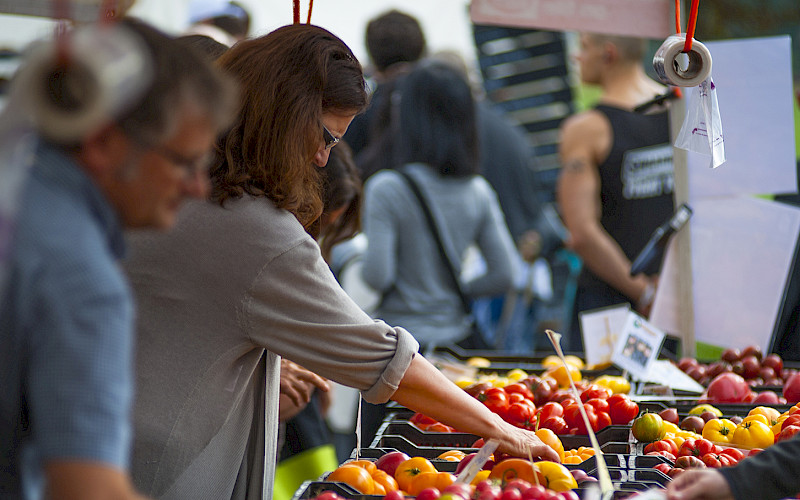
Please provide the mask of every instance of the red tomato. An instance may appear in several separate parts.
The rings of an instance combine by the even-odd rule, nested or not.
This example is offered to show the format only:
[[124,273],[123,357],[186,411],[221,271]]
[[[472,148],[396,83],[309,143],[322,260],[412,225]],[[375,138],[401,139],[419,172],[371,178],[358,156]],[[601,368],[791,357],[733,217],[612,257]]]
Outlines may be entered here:
[[662,456],[666,458],[667,458],[674,463],[676,460],[676,456],[670,452],[668,451],[652,451],[648,453],[645,454],[648,455],[655,455]]
[[542,428],[546,428],[551,430],[557,434],[567,434],[568,426],[563,417],[559,416],[552,416],[542,421],[541,420],[539,427]]
[[781,430],[782,430],[791,425],[800,425],[800,413],[792,413],[784,420],[781,426]]
[[744,458],[744,454],[741,450],[734,448],[725,448],[719,453],[729,456],[735,463]]
[[539,408],[537,415],[539,416],[539,420],[543,421],[552,416],[563,416],[563,407],[560,403],[552,402],[548,402]]
[[787,427],[783,427],[780,433],[775,436],[774,442],[779,442],[788,439],[792,437],[800,431],[800,425],[790,425]]
[[412,423],[416,425],[421,428],[432,424],[437,423],[437,420],[420,413],[416,413],[408,420]]
[[593,385],[586,389],[580,394],[580,398],[582,402],[586,402],[591,399],[606,399],[611,396],[612,392],[611,390],[606,388],[595,385]]
[[783,395],[789,403],[797,403],[800,399],[800,374],[792,374],[789,378],[785,380],[783,387]]
[[534,395],[529,387],[521,383],[513,383],[507,385],[503,388],[509,395],[514,394],[521,394],[524,398],[532,400],[534,399]]
[[713,452],[714,446],[711,442],[702,438],[693,439],[695,438],[687,438],[679,448],[678,457],[686,456],[701,457],[706,454]]
[[625,394],[614,394],[607,399],[609,406],[608,413],[613,424],[622,425],[627,424],[637,416],[639,412],[638,404],[632,401]]
[[[564,419],[567,425],[570,429],[575,428],[578,434],[588,434],[587,428],[579,408],[577,404],[565,408],[564,415]],[[593,430],[597,428],[597,416],[593,406],[584,403],[583,407],[586,412],[589,422],[589,424]]]
[[736,403],[745,401],[748,396],[752,391],[743,377],[731,372],[726,372],[717,376],[708,384],[707,395],[710,401],[714,402],[729,403]]
[[665,451],[669,452],[674,455],[677,455],[678,449],[674,442],[666,440],[659,440],[661,441],[656,441],[645,446],[644,451],[645,454],[655,451]]
[[669,471],[672,467],[665,463],[660,463],[653,467],[657,470],[661,471],[663,474],[668,475]]
[[609,408],[609,404],[606,399],[598,398],[593,398],[584,402],[594,407],[596,414],[601,412],[608,413]]
[[607,413],[603,412],[597,412],[597,428],[592,430],[598,431],[612,424],[611,418]]
[[508,394],[503,389],[499,388],[493,387],[478,396],[478,398],[489,410],[502,416],[504,416],[509,404]]
[[702,456],[701,459],[706,466],[712,468],[720,468],[722,465],[717,455],[709,453]]
[[506,412],[506,420],[510,423],[518,427],[528,427],[532,425],[534,414],[534,410],[532,410],[530,406],[522,403],[513,403],[508,408]]

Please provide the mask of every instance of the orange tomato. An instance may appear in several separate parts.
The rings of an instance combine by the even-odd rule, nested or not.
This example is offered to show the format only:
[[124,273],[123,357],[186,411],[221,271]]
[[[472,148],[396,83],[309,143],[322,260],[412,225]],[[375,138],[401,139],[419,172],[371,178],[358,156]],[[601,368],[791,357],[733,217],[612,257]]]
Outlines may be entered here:
[[409,487],[406,491],[411,495],[414,496],[418,495],[421,491],[427,488],[435,488],[441,491],[455,481],[456,477],[452,474],[445,472],[422,472],[411,480]]
[[[565,388],[570,386],[567,372],[563,364],[562,365],[546,370],[543,374],[543,376],[548,376],[556,380],[560,388]],[[569,374],[572,378],[573,382],[579,382],[582,378],[580,370],[576,367],[569,364]]]
[[326,480],[331,481],[343,482],[348,484],[360,492],[367,495],[373,494],[374,488],[374,482],[369,472],[364,468],[357,465],[343,464],[329,474]]
[[361,467],[365,469],[372,475],[378,470],[374,462],[367,460],[354,460],[344,463],[348,465],[353,465]]
[[395,491],[399,489],[399,487],[395,479],[385,471],[377,469],[371,476],[377,488],[378,485],[382,486],[386,493],[391,491]]
[[545,428],[539,428],[535,433],[543,443],[547,445],[557,452],[563,463],[565,450],[563,444],[556,434],[552,430]]
[[399,464],[395,472],[395,478],[401,490],[409,492],[409,486],[414,478],[418,475],[424,472],[437,472],[437,470],[429,460],[423,457],[414,457]]
[[492,469],[489,475],[489,479],[496,479],[500,480],[504,483],[517,479],[522,479],[532,484],[536,482],[534,469],[532,463],[526,459],[510,458],[497,463]]
[[466,453],[460,450],[449,450],[439,455],[437,458],[445,460],[450,461],[460,462],[466,455]]

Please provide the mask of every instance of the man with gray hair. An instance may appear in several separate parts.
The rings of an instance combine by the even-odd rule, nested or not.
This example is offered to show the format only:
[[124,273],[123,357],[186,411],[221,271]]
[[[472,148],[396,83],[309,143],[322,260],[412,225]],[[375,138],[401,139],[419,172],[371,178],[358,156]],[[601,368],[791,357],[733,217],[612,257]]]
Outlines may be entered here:
[[0,380],[4,381],[0,402],[0,495],[4,499],[69,499],[92,500],[141,498],[133,490],[128,472],[131,438],[130,413],[133,395],[133,348],[134,306],[129,286],[117,262],[124,253],[123,228],[170,228],[174,223],[179,206],[186,197],[203,198],[209,193],[208,158],[217,135],[232,117],[235,99],[232,84],[196,54],[151,27],[134,20],[123,20],[117,26],[139,40],[152,66],[152,80],[142,96],[106,124],[93,129],[78,140],[59,141],[45,134],[38,138],[20,205],[11,247],[8,281],[0,308]]

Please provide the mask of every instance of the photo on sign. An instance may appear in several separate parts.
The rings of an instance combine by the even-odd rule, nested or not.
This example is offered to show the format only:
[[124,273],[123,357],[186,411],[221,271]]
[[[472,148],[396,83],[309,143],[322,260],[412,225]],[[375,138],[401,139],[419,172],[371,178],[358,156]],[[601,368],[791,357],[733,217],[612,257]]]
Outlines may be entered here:
[[649,323],[644,318],[633,312],[629,312],[627,321],[615,346],[612,358],[614,363],[623,369],[629,371],[631,375],[640,380],[645,380],[650,367],[655,360],[660,350],[665,337],[665,334]]

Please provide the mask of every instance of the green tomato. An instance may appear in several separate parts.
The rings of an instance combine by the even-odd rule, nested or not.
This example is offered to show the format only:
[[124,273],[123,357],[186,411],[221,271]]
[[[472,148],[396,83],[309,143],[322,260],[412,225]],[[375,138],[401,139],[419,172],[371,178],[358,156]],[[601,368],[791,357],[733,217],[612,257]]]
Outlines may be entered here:
[[635,419],[632,428],[633,435],[639,442],[653,442],[661,439],[663,432],[663,420],[657,413],[645,413]]

